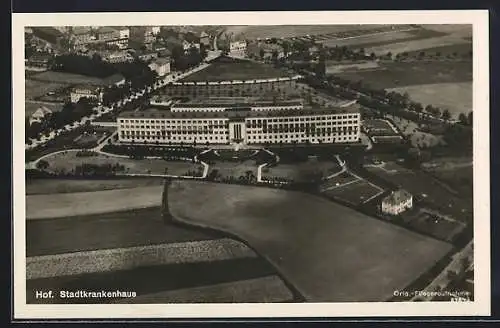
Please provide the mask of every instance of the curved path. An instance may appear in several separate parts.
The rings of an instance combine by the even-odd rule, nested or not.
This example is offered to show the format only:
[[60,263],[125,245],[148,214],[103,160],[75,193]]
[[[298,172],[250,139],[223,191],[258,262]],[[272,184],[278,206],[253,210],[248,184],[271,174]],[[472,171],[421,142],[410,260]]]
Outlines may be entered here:
[[188,181],[174,181],[170,187],[168,196],[171,213],[176,222],[218,230],[234,236],[243,241],[270,262],[287,282],[291,285],[308,301],[321,302],[384,301],[391,298],[395,290],[402,290],[430,268],[451,249],[451,245],[407,230],[389,223],[374,219],[351,209],[312,195],[275,189]]

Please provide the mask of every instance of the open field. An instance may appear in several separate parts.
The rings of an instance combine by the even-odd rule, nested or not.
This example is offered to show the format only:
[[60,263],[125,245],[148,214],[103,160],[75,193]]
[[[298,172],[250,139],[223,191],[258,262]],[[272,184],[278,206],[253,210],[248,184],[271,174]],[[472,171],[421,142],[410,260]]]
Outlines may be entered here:
[[392,297],[394,290],[401,290],[426,271],[451,249],[450,245],[409,231],[395,225],[374,219],[348,208],[308,194],[274,189],[183,181],[175,181],[170,188],[169,202],[173,219],[194,225],[209,227],[233,234],[244,240],[260,254],[269,260],[290,284],[308,301],[383,301]]
[[51,278],[62,276],[72,276],[93,273],[110,272],[133,269],[137,267],[145,267],[161,265],[218,261],[250,257],[256,257],[255,253],[245,245],[232,239],[220,239],[149,245],[123,248],[105,249],[40,256],[28,257],[26,261],[26,271],[27,279]]
[[337,161],[316,161],[315,162],[311,162],[292,164],[279,164],[274,167],[263,167],[263,176],[276,177],[284,178],[289,179],[296,180],[311,172],[321,172],[323,177],[339,172],[341,169]]
[[25,98],[28,99],[33,100],[37,98],[45,95],[50,92],[54,92],[69,85],[64,82],[57,83],[53,82],[45,82],[27,79],[25,81]]
[[237,179],[241,176],[245,176],[247,171],[251,171],[257,177],[257,166],[254,160],[246,160],[248,161],[232,163],[234,162],[217,162],[210,166],[209,170],[218,170],[219,174],[223,177],[229,177],[231,176]]
[[[275,275],[273,268],[260,258],[242,258],[230,260],[192,263],[158,265],[147,267],[139,267],[132,269],[113,272],[104,272],[80,275],[28,280],[26,286],[28,303],[87,303],[91,302],[98,303],[114,303],[120,299],[100,298],[90,299],[68,299],[60,298],[58,294],[52,299],[35,299],[34,290],[68,290],[73,291],[80,290],[99,291],[103,290],[110,291],[135,291],[138,296],[156,294],[148,297],[148,303],[164,303],[169,299],[162,297],[161,292],[205,286],[216,285],[223,283],[255,279],[251,284],[251,290],[262,290],[271,286],[268,282],[257,279]],[[269,294],[259,293],[264,297]],[[273,287],[272,291],[279,291]],[[209,302],[210,298],[205,300]]]
[[147,187],[141,187],[125,189],[99,191],[43,195],[30,195],[26,196],[26,218],[29,219],[61,218],[73,216],[86,215],[129,210],[140,208],[154,207],[162,205],[161,204],[163,186],[149,186]]
[[346,184],[341,184],[337,186],[333,186],[329,189],[323,192],[327,196],[351,204],[355,206],[365,203],[379,196],[383,193],[383,189],[368,182],[363,180],[358,179]]
[[353,38],[347,38],[338,40],[332,39],[321,42],[327,47],[344,46],[352,48],[365,47],[363,48],[392,44],[401,41],[407,42],[435,37],[444,36],[446,33],[420,28],[410,28],[402,30],[396,31],[391,31],[374,34],[363,35]]
[[216,234],[203,232],[197,230],[180,227],[163,221],[160,207],[152,207],[126,211],[89,215],[83,215],[63,218],[40,220],[27,220],[26,225],[26,252],[28,257],[105,249],[133,247],[147,245],[163,244],[214,239],[220,238]]
[[410,52],[408,52],[408,56],[411,57],[418,56],[423,51],[425,54],[425,56],[435,56],[439,53],[443,59],[449,55],[453,56],[456,55],[459,57],[465,57],[466,54],[468,58],[469,53],[473,50],[472,43],[458,43],[460,44],[447,45],[443,46],[439,46],[423,50],[419,50]]
[[49,109],[53,112],[62,110],[64,104],[54,103],[40,102],[31,100],[27,100],[26,102],[25,100],[25,117],[29,117],[30,116],[39,108],[43,106]]
[[68,85],[79,84],[83,84],[102,85],[102,79],[96,77],[92,77],[83,75],[61,72],[47,71],[42,73],[31,76],[31,79],[36,81],[56,83],[62,83]]
[[473,212],[472,200],[460,197],[456,195],[447,188],[441,183],[432,177],[422,172],[407,169],[393,162],[388,162],[379,167],[369,166],[365,166],[369,171],[394,184],[409,191],[417,201],[421,201],[428,206],[453,217],[457,220],[464,221],[471,220]]
[[236,80],[248,80],[269,78],[284,77],[290,76],[292,75],[283,70],[277,69],[271,66],[250,61],[226,59],[225,58],[217,61],[208,67],[195,73],[184,79],[181,81],[213,81]]
[[118,189],[125,189],[146,186],[154,186],[163,184],[163,178],[131,178],[127,179],[104,179],[100,180],[96,179],[87,180],[81,179],[28,179],[26,182],[26,195],[47,194],[52,194],[96,191]]
[[267,277],[236,281],[227,283],[164,292],[148,294],[132,299],[125,299],[122,303],[138,303],[143,304],[163,302],[164,303],[254,303],[287,302],[293,300],[293,295],[278,276],[269,276]]
[[226,26],[226,33],[232,34],[236,36],[243,34],[247,39],[268,38],[287,38],[304,36],[308,35],[315,35],[348,31],[357,30],[371,30],[377,28],[384,27],[384,25],[358,25],[355,24],[351,25],[279,25],[267,26],[263,25],[257,26]]
[[444,158],[443,161],[434,161],[423,164],[423,169],[450,186],[466,197],[472,198],[473,194],[473,167],[471,158]]
[[373,136],[388,136],[399,135],[393,128],[389,122],[385,120],[379,119],[371,119],[369,120],[364,120],[362,123],[363,127],[366,131],[368,135]]
[[466,114],[472,111],[473,103],[472,82],[455,83],[446,83],[428,84],[407,86],[398,88],[388,89],[388,91],[395,91],[401,93],[401,94],[407,92],[412,100],[419,102],[424,106],[429,105],[437,106],[443,110],[448,109],[453,118],[457,119],[460,113]]
[[463,37],[458,37],[451,34],[450,35],[427,38],[410,41],[399,42],[380,45],[376,45],[372,47],[365,48],[365,53],[374,53],[377,55],[384,55],[390,52],[394,55],[400,53],[407,52],[420,51],[437,47],[447,46],[459,44],[466,44],[471,42]]
[[44,158],[49,164],[47,171],[53,171],[51,172],[62,171],[69,172],[79,165],[85,164],[95,164],[99,165],[108,164],[114,165],[118,163],[125,166],[125,170],[121,173],[134,174],[164,174],[184,176],[190,169],[202,173],[203,167],[199,164],[195,164],[191,162],[171,161],[166,161],[162,159],[138,159],[122,158],[99,154],[96,156],[80,157],[76,156],[77,151],[67,151],[69,152],[58,153],[48,157]]
[[354,71],[371,70],[379,68],[380,66],[379,62],[373,61],[367,61],[351,63],[338,63],[334,61],[327,61],[326,66],[326,74],[335,74],[345,72]]
[[457,62],[457,61],[442,62],[432,61],[429,62],[421,61],[415,62],[390,62],[381,64],[379,68],[345,72],[339,73],[339,77],[355,81],[360,80],[373,87],[386,89],[414,85],[442,83],[449,83],[468,82],[472,81],[472,63],[464,61]]

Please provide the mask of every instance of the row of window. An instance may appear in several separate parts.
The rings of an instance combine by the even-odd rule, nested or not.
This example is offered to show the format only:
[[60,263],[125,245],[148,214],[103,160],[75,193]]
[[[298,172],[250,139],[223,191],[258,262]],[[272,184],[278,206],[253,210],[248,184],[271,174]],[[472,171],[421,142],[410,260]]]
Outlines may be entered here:
[[[342,123],[346,123],[353,124],[358,122],[358,117],[356,113],[355,115],[328,115],[300,117],[272,118],[246,119],[246,122],[250,124],[274,123],[287,122],[296,122],[319,121],[330,121],[335,120],[336,122],[340,122],[337,120],[343,120]],[[228,120],[220,120],[216,119],[204,120],[187,119],[181,120],[177,119],[173,120],[165,120],[133,119],[121,119],[118,123],[136,123],[134,124],[142,123],[165,124],[200,124],[205,123],[222,124],[226,123],[227,125]]]
[[[321,138],[298,137],[294,138],[290,137],[284,138],[283,137],[277,138],[260,138],[253,137],[248,140],[249,143],[253,143],[272,142],[270,143],[289,142],[296,141],[300,142],[304,142],[308,140],[312,142],[325,142],[348,141],[356,141],[359,139],[356,137],[339,137],[331,138],[333,137]],[[229,137],[225,136],[206,136],[204,137],[172,137],[167,139],[170,141],[189,141],[191,142],[195,140],[198,141],[229,141]],[[143,137],[139,136],[133,137],[122,137],[120,141],[128,142],[134,140],[134,141],[151,140],[166,141],[166,137],[156,136],[145,136]]]

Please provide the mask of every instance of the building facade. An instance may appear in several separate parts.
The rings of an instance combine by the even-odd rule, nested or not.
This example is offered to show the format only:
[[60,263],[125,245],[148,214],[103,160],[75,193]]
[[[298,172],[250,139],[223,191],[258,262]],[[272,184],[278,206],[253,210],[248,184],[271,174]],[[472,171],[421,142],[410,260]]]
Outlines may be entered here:
[[413,205],[413,199],[412,195],[408,192],[404,190],[400,189],[401,190],[394,191],[389,195],[385,197],[382,201],[381,206],[382,213],[392,215],[398,215],[409,209],[411,209]]
[[148,65],[152,71],[154,71],[159,75],[157,76],[162,77],[170,73],[171,70],[170,61],[168,58],[159,58],[155,60],[154,60]]
[[242,58],[246,57],[247,51],[247,42],[245,41],[237,41],[235,42],[231,42],[230,45],[229,50],[229,54],[231,57]]
[[198,111],[179,110],[179,105],[173,105],[171,110],[159,110],[153,108],[145,111],[121,113],[117,120],[119,141],[125,143],[142,143],[179,144],[183,143],[214,144],[245,144],[249,145],[289,143],[327,143],[331,144],[340,143],[358,143],[360,136],[360,114],[357,107],[349,110],[335,108],[309,109],[277,109],[257,110],[251,107],[237,107],[227,106],[223,109]]
[[128,52],[126,51],[108,51],[110,52],[105,52],[101,54],[101,57],[103,61],[111,63],[133,62],[134,60],[133,56]]
[[102,41],[106,41],[119,39],[120,34],[119,31],[116,30],[110,27],[102,27],[97,30],[97,40]]
[[95,100],[101,103],[103,95],[100,88],[96,86],[75,86],[77,87],[72,88],[70,94],[70,98],[72,103],[76,103],[82,98],[87,98]]

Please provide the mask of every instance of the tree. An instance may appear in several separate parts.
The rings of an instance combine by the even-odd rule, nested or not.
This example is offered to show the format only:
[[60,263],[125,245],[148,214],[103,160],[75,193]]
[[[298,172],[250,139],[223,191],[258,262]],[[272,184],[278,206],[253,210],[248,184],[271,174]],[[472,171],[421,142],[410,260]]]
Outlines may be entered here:
[[264,49],[261,48],[259,52],[260,59],[262,60],[264,57],[265,53]]
[[473,111],[469,112],[467,119],[469,125],[473,125],[473,112],[471,112]]
[[42,170],[46,170],[49,166],[49,163],[45,160],[40,160],[37,164],[37,168]]
[[460,113],[458,118],[460,122],[464,125],[467,125],[468,124],[468,120],[467,116],[463,113]]
[[448,121],[451,117],[451,115],[448,109],[446,109],[442,112],[441,117],[441,118],[445,120],[446,121]]

